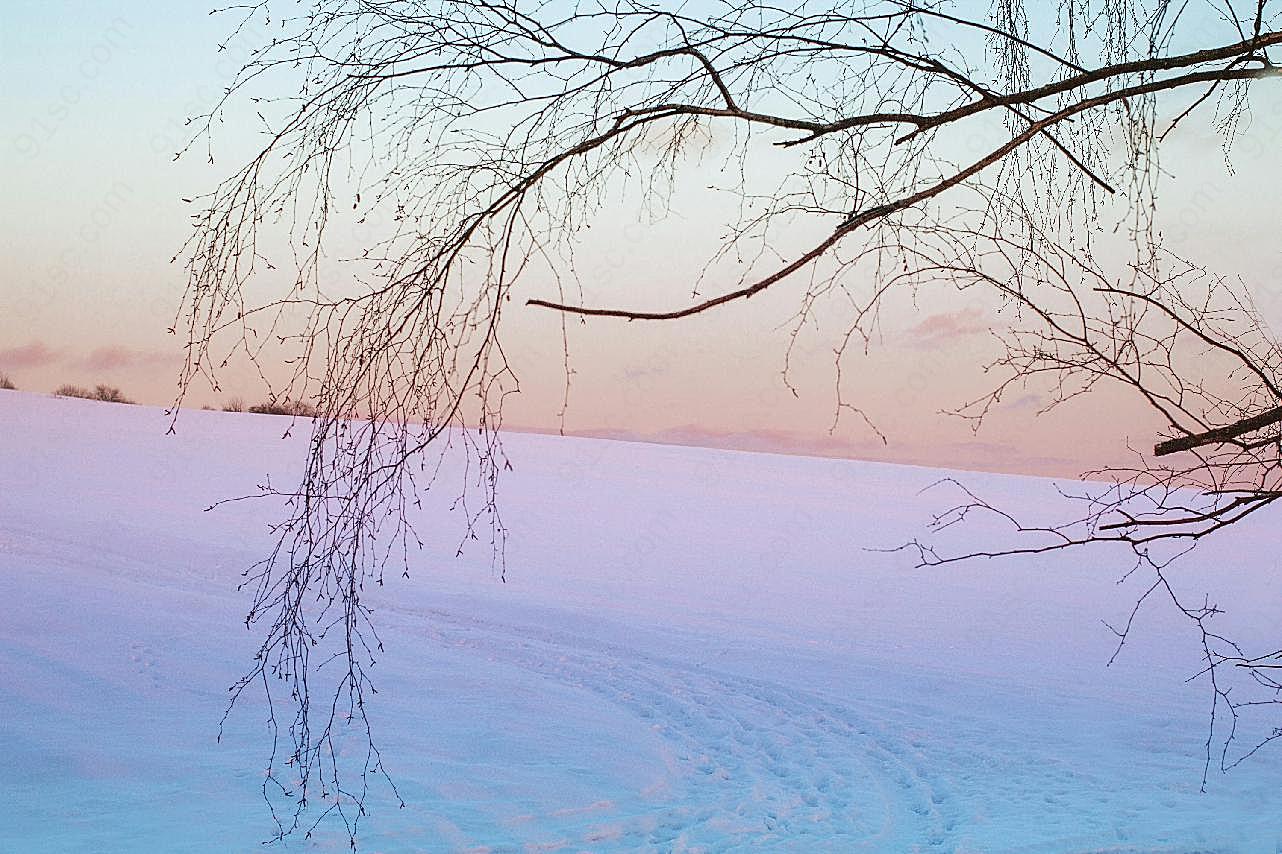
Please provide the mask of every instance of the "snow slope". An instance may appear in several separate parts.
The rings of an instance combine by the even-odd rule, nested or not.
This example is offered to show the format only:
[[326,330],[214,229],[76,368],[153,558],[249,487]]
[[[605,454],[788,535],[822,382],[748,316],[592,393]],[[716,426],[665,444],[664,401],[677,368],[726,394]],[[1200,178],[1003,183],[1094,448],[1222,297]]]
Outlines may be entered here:
[[[386,759],[409,807],[399,811],[380,791],[361,839],[365,851],[602,851],[1249,852],[1282,852],[1282,771],[1274,750],[1199,788],[1208,698],[1185,680],[1196,668],[1195,638],[1162,607],[1141,613],[1135,642],[1111,668],[1112,635],[1100,620],[1123,620],[1137,591],[1107,556],[976,563],[941,571],[915,570],[908,555],[865,551],[915,537],[948,497],[920,489],[940,477],[928,469],[513,434],[506,443],[516,469],[502,483],[501,505],[512,532],[506,585],[495,580],[484,548],[455,561],[453,522],[416,564],[412,580],[391,582],[377,604],[388,654],[375,671],[380,690],[373,712]],[[264,416],[187,412],[171,437],[158,410],[0,392],[0,852],[255,851],[272,830],[258,791],[266,755],[261,707],[238,710],[221,745],[213,741],[227,690],[255,647],[240,621],[248,600],[233,590],[240,570],[261,555],[271,508],[249,501],[202,513],[210,502],[249,491],[265,474],[288,479],[301,457],[298,439],[281,439],[286,420]],[[1213,591],[1239,636],[1264,641],[1281,623],[1270,528],[1260,524],[1197,554],[1180,572],[1187,589]],[[966,474],[968,486],[1027,508],[1054,502],[1047,481]],[[284,850],[344,850],[339,827]]]

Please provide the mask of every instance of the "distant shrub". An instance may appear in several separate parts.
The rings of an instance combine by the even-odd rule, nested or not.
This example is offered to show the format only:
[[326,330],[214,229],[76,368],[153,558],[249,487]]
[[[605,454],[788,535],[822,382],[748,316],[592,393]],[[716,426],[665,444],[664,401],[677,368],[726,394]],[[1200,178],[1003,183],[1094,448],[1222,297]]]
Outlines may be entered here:
[[315,407],[305,402],[285,400],[277,402],[269,401],[249,406],[246,411],[258,414],[281,415],[294,417],[315,418],[319,413]]
[[15,390],[17,388],[6,374],[0,372],[0,390]]
[[243,399],[238,397],[234,397],[224,404],[221,411],[239,413],[245,411],[245,405]]
[[131,404],[135,402],[126,398],[118,388],[102,384],[97,385],[93,390],[70,384],[64,384],[54,391],[55,396],[75,398],[125,404]]
[[94,394],[94,399],[106,402],[131,404],[135,401],[126,398],[118,388],[100,384],[95,387]]
[[69,384],[65,384],[54,390],[54,396],[89,399],[93,399],[93,393],[89,390],[85,388]]

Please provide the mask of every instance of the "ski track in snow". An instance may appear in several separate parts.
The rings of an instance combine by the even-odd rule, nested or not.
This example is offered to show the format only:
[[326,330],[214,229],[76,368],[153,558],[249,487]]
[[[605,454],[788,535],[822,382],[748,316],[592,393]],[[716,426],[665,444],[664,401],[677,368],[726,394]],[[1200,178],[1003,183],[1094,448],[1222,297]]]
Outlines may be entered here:
[[[401,632],[423,623],[433,626],[433,640],[483,659],[514,665],[627,710],[668,744],[673,773],[659,808],[599,820],[616,806],[607,802],[582,807],[586,819],[575,828],[568,810],[527,819],[577,831],[577,838],[561,836],[526,841],[519,850],[635,850],[717,852],[760,848],[791,851],[984,852],[1013,854],[1218,854],[1250,850],[1231,843],[1213,846],[1104,844],[1108,836],[1126,837],[1126,830],[1075,834],[1072,830],[1051,841],[1007,845],[989,840],[968,845],[975,792],[959,798],[954,790],[993,785],[989,769],[976,769],[972,750],[957,748],[956,743],[973,744],[992,733],[940,731],[944,710],[912,703],[891,704],[875,699],[850,704],[771,681],[722,673],[684,661],[560,632],[482,622],[473,617],[439,612],[395,615]],[[990,760],[1023,772],[1008,783],[1015,789],[1034,784],[1048,809],[1082,796],[1064,773],[1027,774],[1046,758],[1034,748],[1014,761]],[[1165,828],[1171,835],[1199,833],[1200,816]],[[1109,799],[1098,795],[1096,806],[1108,809]],[[510,850],[502,845],[477,850]]]
[[[595,695],[633,715],[663,737],[676,764],[693,778],[682,791],[669,793],[666,799],[680,805],[635,818],[609,832],[623,849],[649,847],[720,851],[748,844],[820,844],[875,850],[905,833],[927,840],[927,850],[940,850],[959,819],[947,787],[912,756],[911,746],[888,736],[883,729],[851,709],[762,680],[729,677],[674,661],[603,647],[592,648],[586,640],[475,625],[434,613],[428,618],[435,626],[447,621],[449,641],[491,659],[498,658]],[[586,834],[582,843],[604,842],[599,831]]]

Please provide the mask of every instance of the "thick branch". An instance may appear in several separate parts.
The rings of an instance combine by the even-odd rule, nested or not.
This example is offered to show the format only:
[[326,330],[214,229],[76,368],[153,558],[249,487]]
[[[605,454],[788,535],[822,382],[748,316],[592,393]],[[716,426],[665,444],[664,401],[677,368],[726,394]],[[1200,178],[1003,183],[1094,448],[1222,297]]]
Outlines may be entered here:
[[536,298],[527,300],[525,304],[583,316],[615,317],[630,320],[674,320],[698,314],[728,302],[751,297],[822,257],[846,235],[876,219],[880,219],[942,194],[998,162],[1033,138],[1062,121],[1085,111],[1138,96],[1216,80],[1251,80],[1282,74],[1282,67],[1193,72],[1181,76],[1149,81],[1087,98],[1032,123],[1028,129],[970,165],[928,187],[894,201],[853,214],[820,243],[786,266],[749,285],[679,309],[658,312],[608,308],[592,308],[549,301]]
[[1207,445],[1229,442],[1238,437],[1277,423],[1282,422],[1282,405],[1229,425],[1216,428],[1205,432],[1167,440],[1155,445],[1154,453],[1157,457],[1193,449]]

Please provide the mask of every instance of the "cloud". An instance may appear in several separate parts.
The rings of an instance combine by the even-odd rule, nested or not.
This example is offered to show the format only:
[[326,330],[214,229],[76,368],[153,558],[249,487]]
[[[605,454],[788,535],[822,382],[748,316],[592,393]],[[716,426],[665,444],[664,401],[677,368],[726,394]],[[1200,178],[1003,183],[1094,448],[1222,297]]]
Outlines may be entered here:
[[22,346],[0,349],[0,366],[15,369],[26,369],[44,367],[61,361],[63,357],[59,351],[52,350],[42,342],[33,342]]
[[1015,399],[1001,404],[1003,408],[1009,410],[1016,410],[1039,409],[1045,405],[1046,400],[1041,394],[1033,393],[1027,393]]
[[54,349],[42,342],[36,341],[24,345],[0,349],[0,368],[15,370],[44,368],[56,365],[66,365],[77,370],[103,372],[136,369],[144,370],[177,366],[178,355],[174,353],[139,349],[115,345],[96,348],[87,354],[76,356],[62,349]]
[[985,332],[991,327],[982,309],[972,306],[958,312],[933,314],[909,329],[907,333],[910,338],[909,345],[916,347],[933,347],[942,342]]
[[176,364],[177,354],[146,350],[141,350],[120,346],[109,346],[95,349],[86,356],[76,361],[78,366],[89,370],[100,371],[111,371],[135,368],[145,369],[172,366]]

